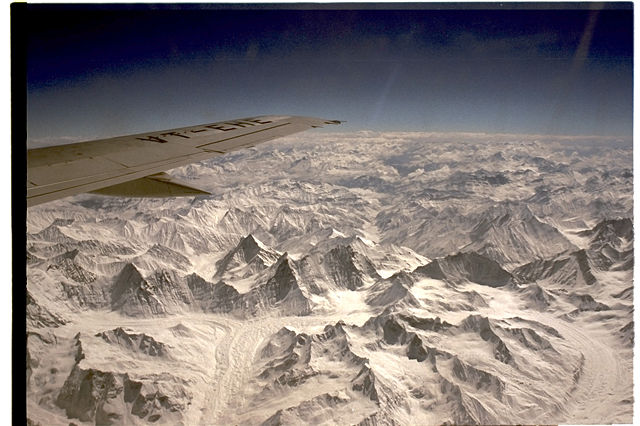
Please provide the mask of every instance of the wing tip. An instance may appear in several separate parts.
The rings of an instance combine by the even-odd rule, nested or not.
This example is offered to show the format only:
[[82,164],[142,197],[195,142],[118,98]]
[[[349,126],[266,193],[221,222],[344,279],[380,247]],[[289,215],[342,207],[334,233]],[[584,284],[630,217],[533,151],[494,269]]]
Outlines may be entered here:
[[321,128],[325,125],[337,125],[347,122],[344,120],[336,120],[324,119],[320,119],[321,123],[317,124],[314,124],[310,127],[317,128]]

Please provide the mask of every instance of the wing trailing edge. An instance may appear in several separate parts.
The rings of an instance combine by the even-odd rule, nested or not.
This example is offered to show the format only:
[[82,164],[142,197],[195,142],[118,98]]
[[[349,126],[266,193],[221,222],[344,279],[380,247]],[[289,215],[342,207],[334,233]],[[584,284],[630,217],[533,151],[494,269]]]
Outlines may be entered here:
[[140,197],[158,197],[199,195],[207,192],[179,181],[163,173],[167,170],[204,160],[230,152],[313,128],[339,124],[341,121],[299,116],[259,116],[167,130],[29,150],[27,154],[27,207],[77,194],[90,192],[106,195]]
[[159,198],[166,197],[205,195],[211,195],[211,193],[187,184],[163,172],[156,174],[92,191],[91,193],[103,195],[127,197],[155,197]]

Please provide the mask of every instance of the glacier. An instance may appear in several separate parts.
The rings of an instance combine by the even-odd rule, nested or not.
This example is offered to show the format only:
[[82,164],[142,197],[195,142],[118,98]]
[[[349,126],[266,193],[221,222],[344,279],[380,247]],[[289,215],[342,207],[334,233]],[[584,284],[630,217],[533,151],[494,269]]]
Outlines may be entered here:
[[296,135],[171,171],[173,175],[212,192],[211,196],[157,199],[116,198],[84,194],[28,209],[26,246],[27,416],[31,425],[106,424],[359,424],[454,424],[629,423],[633,422],[634,261],[632,144],[600,137],[366,131]]

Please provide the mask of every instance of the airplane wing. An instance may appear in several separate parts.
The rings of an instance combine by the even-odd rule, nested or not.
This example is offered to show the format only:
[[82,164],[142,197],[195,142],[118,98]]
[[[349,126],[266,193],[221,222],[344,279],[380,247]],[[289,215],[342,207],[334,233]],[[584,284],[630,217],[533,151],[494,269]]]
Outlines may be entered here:
[[164,173],[167,170],[210,158],[243,148],[251,147],[270,140],[327,124],[339,124],[341,121],[297,116],[260,116],[168,130],[30,150],[27,153],[27,207],[81,193],[90,192],[108,195],[142,197],[156,197],[207,194],[207,192],[190,186]]

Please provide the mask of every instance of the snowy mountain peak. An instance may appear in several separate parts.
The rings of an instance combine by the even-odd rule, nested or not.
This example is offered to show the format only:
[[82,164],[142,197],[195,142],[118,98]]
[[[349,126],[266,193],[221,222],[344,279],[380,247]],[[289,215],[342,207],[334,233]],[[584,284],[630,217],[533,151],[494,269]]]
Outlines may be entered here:
[[79,251],[76,247],[75,249],[67,251],[66,252],[51,259],[50,258],[51,263],[52,263],[56,264],[61,262],[66,259],[71,260],[75,259],[79,252]]
[[220,278],[227,274],[234,277],[243,278],[261,271],[269,267],[278,259],[279,255],[277,252],[267,247],[251,234],[241,239],[239,243],[220,260],[216,264],[216,272],[213,278]]
[[167,357],[168,354],[166,345],[143,333],[135,333],[130,330],[127,330],[121,327],[117,327],[117,328],[99,333],[98,332],[95,336],[103,339],[107,343],[120,346],[124,349],[131,352],[140,353],[154,357]]
[[577,248],[559,231],[553,226],[539,220],[537,216],[532,212],[528,205],[523,205],[516,213],[506,212],[495,216],[488,214],[475,226],[470,233],[471,242],[462,248],[463,251],[473,251],[488,257],[505,266],[514,267],[533,257],[543,258]]
[[603,220],[590,230],[583,231],[578,235],[589,237],[591,238],[592,244],[598,242],[611,242],[620,245],[620,238],[630,242],[633,238],[633,224],[630,218],[623,218],[621,219],[617,219]]
[[608,143],[541,136],[397,132],[307,135],[221,156],[171,173],[195,177],[214,194],[203,198],[130,199],[87,194],[30,208],[27,213],[27,422],[34,424],[357,424],[485,424],[630,423],[633,419],[633,192],[631,147],[614,148]]
[[241,253],[243,257],[245,262],[250,262],[259,252],[267,249],[264,245],[251,234],[250,234],[243,238],[240,242],[236,248],[236,251]]
[[550,259],[542,260],[538,260],[518,267],[512,272],[518,277],[526,282],[533,282],[537,280],[553,280],[554,283],[564,287],[569,286],[573,287],[590,286],[598,282],[594,275],[587,250],[582,249],[577,251],[566,254],[562,254]]
[[112,298],[118,299],[128,290],[141,285],[144,280],[141,274],[135,266],[131,263],[126,263],[116,278],[111,292]]
[[65,277],[77,283],[86,284],[96,281],[97,275],[87,270],[74,261],[75,255],[71,257],[66,257],[58,258],[59,260],[55,263],[50,264],[47,269],[47,271],[52,270],[57,270]]
[[493,287],[503,286],[511,283],[513,278],[511,274],[505,270],[501,268],[499,264],[491,259],[474,252],[460,252],[454,255],[450,255],[440,259],[436,259],[429,264],[418,268],[414,271],[416,274],[435,279],[442,279],[456,282],[469,281]]
[[73,218],[56,218],[52,223],[51,225],[54,226],[68,226],[72,224],[73,224],[74,220]]

